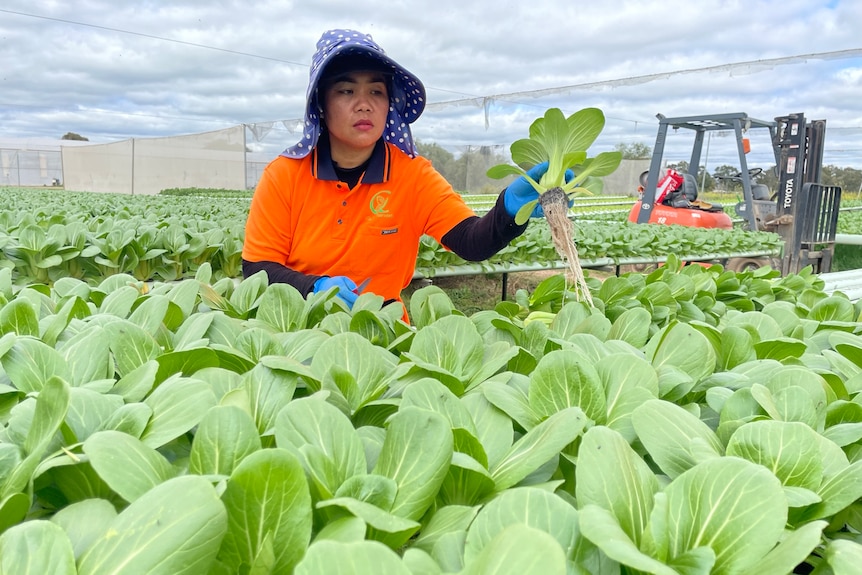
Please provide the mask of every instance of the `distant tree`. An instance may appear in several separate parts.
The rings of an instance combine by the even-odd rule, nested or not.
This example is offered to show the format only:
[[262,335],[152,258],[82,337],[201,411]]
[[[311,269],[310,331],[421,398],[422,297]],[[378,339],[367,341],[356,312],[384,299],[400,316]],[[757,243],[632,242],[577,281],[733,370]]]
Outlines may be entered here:
[[432,165],[439,171],[455,160],[453,154],[438,144],[434,143],[428,144],[418,141],[416,143],[419,154],[432,162]]
[[680,173],[687,173],[689,169],[689,165],[688,162],[683,160],[675,163],[667,163],[667,168],[675,170]]
[[841,168],[831,165],[822,166],[821,173],[821,184],[828,185],[841,186],[843,194],[854,193],[858,193],[862,188],[862,171],[852,168]]
[[67,140],[86,141],[90,140],[86,137],[82,136],[79,134],[72,132],[68,132],[60,138],[63,140]]
[[614,147],[615,151],[621,152],[623,159],[650,159],[652,155],[652,148],[645,144],[638,142],[629,144],[623,143],[619,143]]
[[456,156],[436,143],[427,144],[417,141],[417,147],[419,154],[429,160],[435,168],[452,186],[457,191],[467,193],[488,193],[492,191],[499,191],[505,185],[505,181],[489,180],[486,175],[488,169],[494,165],[507,162],[508,158],[497,150],[498,146],[467,146],[461,154]]
[[428,144],[418,141],[416,143],[419,154],[429,160],[437,171],[457,190],[463,190],[465,183],[465,172],[461,166],[459,166],[453,154],[438,144],[434,143]]
[[727,179],[739,173],[739,168],[735,166],[725,164],[716,167],[712,175],[716,182],[718,191],[733,192],[742,192],[742,186],[740,182]]

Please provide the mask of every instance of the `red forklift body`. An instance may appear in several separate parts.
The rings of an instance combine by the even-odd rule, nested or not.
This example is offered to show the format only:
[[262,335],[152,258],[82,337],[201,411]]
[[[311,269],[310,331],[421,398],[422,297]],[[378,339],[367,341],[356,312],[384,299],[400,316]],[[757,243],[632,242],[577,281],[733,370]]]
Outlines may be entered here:
[[[733,224],[731,217],[723,211],[708,211],[695,208],[676,208],[662,204],[657,204],[650,211],[649,223],[654,223],[670,225],[675,224],[689,227],[733,229]],[[628,221],[635,223],[638,222],[638,216],[641,211],[641,201],[637,201],[633,206],[628,216]]]

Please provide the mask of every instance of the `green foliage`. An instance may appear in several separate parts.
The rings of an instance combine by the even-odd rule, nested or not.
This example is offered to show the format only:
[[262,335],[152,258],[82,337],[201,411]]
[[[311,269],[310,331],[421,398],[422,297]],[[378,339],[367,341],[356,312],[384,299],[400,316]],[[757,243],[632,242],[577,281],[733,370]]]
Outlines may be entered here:
[[[215,281],[206,263],[195,278],[140,291],[116,275],[94,287],[74,278],[5,292],[0,311],[0,511],[0,571],[14,573],[168,572],[173,573],[495,573],[505,569],[519,573],[756,573],[786,575],[800,564],[841,575],[855,572],[862,549],[858,508],[862,495],[862,408],[862,306],[822,291],[822,282],[808,270],[785,278],[766,268],[734,274],[716,266],[686,266],[675,257],[649,275],[627,274],[592,285],[595,308],[571,298],[563,276],[550,276],[533,293],[519,292],[515,300],[466,318],[435,285],[416,292],[411,308],[415,325],[407,326],[372,294],[362,294],[351,311],[324,295],[306,300],[287,285],[267,286],[259,275],[235,284]],[[0,286],[9,284],[9,269],[0,271]]]
[[507,159],[497,150],[497,146],[466,146],[457,156],[436,143],[429,143],[417,142],[417,146],[420,155],[431,161],[435,169],[457,190],[472,194],[494,192],[496,197],[500,189],[485,175],[488,167]]
[[619,143],[613,148],[617,151],[621,153],[622,159],[636,160],[641,159],[651,159],[652,155],[652,149],[649,145],[639,142],[634,142],[629,144],[623,143]]
[[[602,152],[589,159],[586,152],[604,128],[605,120],[603,112],[596,108],[586,108],[574,113],[566,118],[559,108],[551,108],[531,124],[528,138],[518,140],[510,146],[512,159],[516,165],[500,164],[488,170],[488,176],[497,179],[512,175],[524,176],[540,195],[553,188],[561,188],[569,197],[594,191],[601,192],[598,178],[610,174],[618,167],[622,157],[620,152]],[[534,181],[525,170],[543,162],[548,162],[548,169],[538,182]],[[516,223],[526,222],[535,207],[536,200],[524,205],[516,216]],[[573,170],[576,176],[566,183],[566,170]]]
[[191,188],[170,188],[161,190],[158,195],[165,196],[185,196],[209,198],[251,198],[253,194],[253,190],[234,190],[219,188],[201,188],[193,187]]
[[59,139],[64,140],[87,141],[89,141],[89,139],[77,133],[73,132],[68,132]]

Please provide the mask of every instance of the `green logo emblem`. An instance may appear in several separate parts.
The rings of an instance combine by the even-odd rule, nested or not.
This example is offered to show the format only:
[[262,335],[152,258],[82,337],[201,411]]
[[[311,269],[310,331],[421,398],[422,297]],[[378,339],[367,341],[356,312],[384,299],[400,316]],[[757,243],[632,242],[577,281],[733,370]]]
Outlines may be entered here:
[[391,192],[388,190],[377,192],[371,199],[369,205],[370,211],[375,214],[380,215],[388,214],[390,213],[386,206],[387,206]]

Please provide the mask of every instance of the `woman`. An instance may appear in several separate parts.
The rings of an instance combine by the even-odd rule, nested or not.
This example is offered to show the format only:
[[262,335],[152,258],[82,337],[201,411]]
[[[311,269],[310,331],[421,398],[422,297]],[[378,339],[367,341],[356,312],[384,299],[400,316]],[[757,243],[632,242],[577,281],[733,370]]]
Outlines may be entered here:
[[[337,295],[351,307],[358,296],[357,284],[368,282],[366,289],[395,302],[413,277],[420,239],[426,233],[467,261],[483,261],[500,250],[527,228],[515,224],[514,217],[520,207],[538,195],[524,177],[514,181],[500,196],[495,206],[480,219],[427,160],[418,156],[409,125],[419,117],[425,107],[425,90],[418,78],[389,58],[370,36],[351,30],[330,30],[321,37],[311,64],[303,138],[267,166],[255,191],[246,226],[243,253],[243,272],[246,277],[262,270],[266,272],[270,283],[285,282],[306,294],[337,288]],[[537,181],[547,168],[546,164],[534,167],[528,174]]]

